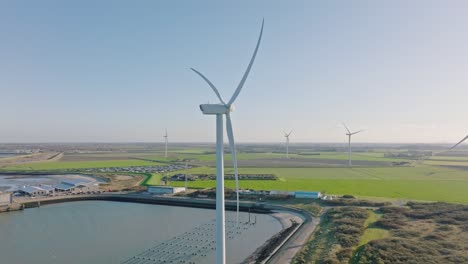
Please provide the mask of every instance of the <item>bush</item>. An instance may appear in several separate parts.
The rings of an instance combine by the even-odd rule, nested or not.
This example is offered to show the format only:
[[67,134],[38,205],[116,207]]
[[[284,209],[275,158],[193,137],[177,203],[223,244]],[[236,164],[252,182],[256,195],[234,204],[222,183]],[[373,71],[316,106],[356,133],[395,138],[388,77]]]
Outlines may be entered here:
[[352,257],[353,250],[350,248],[344,248],[342,249],[336,253],[337,258],[342,262]]
[[350,248],[358,244],[361,236],[342,234],[344,233],[337,233],[336,236],[338,243],[344,248]]
[[362,247],[360,254],[353,259],[352,263],[468,263],[468,221],[468,206],[464,205],[443,203],[420,203],[408,202],[408,208],[390,207],[382,207],[379,211],[384,214],[382,218],[375,223],[375,226],[390,229],[392,237],[384,239],[376,240],[370,242]]

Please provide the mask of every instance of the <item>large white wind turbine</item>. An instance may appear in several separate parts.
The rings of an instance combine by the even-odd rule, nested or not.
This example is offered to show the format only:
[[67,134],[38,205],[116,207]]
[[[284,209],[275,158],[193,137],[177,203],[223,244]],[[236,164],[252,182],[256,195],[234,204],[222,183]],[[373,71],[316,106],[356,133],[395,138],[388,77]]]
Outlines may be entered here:
[[293,131],[292,129],[289,133],[285,132],[284,131],[284,136],[286,139],[286,158],[289,158],[289,144],[290,140],[289,137]]
[[449,149],[450,150],[454,149],[456,147],[462,143],[466,140],[468,139],[468,135],[465,137],[456,144]]
[[348,136],[348,162],[349,160],[348,166],[350,167],[352,166],[351,155],[351,139],[352,135],[358,134],[359,133],[363,131],[364,130],[355,131],[357,132],[350,132],[350,131],[347,126],[343,123],[343,124],[347,131],[346,135]]
[[232,124],[230,114],[234,109],[233,103],[238,96],[248,76],[255,59],[262,37],[264,22],[262,21],[261,31],[252,57],[246,70],[240,82],[230,100],[226,103],[222,98],[216,87],[200,72],[192,68],[191,69],[203,79],[213,90],[220,101],[220,104],[203,104],[199,106],[204,115],[216,115],[216,201],[216,264],[222,264],[226,263],[225,232],[225,213],[224,190],[224,167],[223,154],[224,150],[223,145],[223,116],[226,115],[226,127],[232,158],[235,176],[237,201],[237,222],[238,220],[239,202],[238,177],[236,153]]
[[163,137],[164,137],[165,145],[165,158],[169,157],[167,156],[168,142],[168,138],[167,127],[165,130],[165,133]]

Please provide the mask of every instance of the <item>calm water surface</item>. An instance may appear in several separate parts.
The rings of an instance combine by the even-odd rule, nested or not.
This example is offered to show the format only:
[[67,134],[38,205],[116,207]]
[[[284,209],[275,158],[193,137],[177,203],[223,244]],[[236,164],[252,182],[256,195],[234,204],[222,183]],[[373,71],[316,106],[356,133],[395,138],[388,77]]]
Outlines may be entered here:
[[[215,217],[215,210],[153,205],[99,201],[79,201],[45,206],[17,212],[4,213],[0,214],[0,263],[33,263],[37,264],[54,263],[120,263],[150,248],[201,225],[214,221]],[[228,263],[239,263],[253,252],[269,238],[281,230],[281,224],[270,215],[256,215],[257,224],[239,237],[228,241],[227,246],[227,257]],[[214,263],[214,251],[209,253],[202,263]],[[247,221],[248,213],[241,213],[240,220]],[[234,213],[228,213],[228,218],[234,219]]]

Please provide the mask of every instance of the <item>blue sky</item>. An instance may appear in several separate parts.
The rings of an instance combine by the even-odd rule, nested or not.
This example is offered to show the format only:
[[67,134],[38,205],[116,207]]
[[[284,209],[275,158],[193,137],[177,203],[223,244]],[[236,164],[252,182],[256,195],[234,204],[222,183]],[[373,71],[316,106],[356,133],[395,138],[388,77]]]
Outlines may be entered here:
[[340,123],[344,121],[353,129],[368,129],[354,138],[355,142],[455,142],[468,133],[467,113],[468,85],[468,4],[463,1],[368,1],[139,1],[5,1],[0,4],[0,104],[1,119],[0,142],[45,142],[136,141],[161,142],[164,128],[168,127],[170,142],[214,142],[215,118],[201,115],[198,104],[218,101],[210,88],[188,68],[195,67],[214,82],[225,99],[231,96],[247,65],[254,48],[262,18],[265,18],[264,38],[250,76],[236,103],[236,111],[232,114],[237,142],[281,142],[283,130],[295,129],[290,142],[345,142],[346,138]]

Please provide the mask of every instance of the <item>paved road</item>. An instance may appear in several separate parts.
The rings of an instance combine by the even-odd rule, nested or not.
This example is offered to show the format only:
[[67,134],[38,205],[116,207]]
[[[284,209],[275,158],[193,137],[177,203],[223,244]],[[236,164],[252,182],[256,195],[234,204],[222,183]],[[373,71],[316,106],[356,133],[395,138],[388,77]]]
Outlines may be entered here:
[[320,221],[320,218],[315,218],[308,214],[304,213],[303,216],[307,217],[306,218],[302,226],[283,246],[267,263],[272,264],[278,264],[291,263],[294,257],[302,248],[307,242],[310,236],[313,232]]

